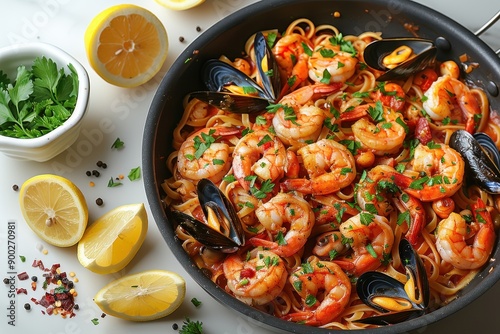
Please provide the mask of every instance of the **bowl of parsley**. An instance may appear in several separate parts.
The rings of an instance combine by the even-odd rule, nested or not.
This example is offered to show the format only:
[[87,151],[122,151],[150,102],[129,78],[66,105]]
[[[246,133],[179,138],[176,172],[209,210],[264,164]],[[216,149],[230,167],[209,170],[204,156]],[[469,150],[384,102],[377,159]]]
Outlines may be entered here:
[[28,43],[8,46],[0,49],[0,151],[10,157],[21,160],[46,161],[51,159],[65,150],[75,142],[79,135],[82,121],[88,107],[90,82],[85,68],[73,57],[59,48],[50,44],[42,43]]

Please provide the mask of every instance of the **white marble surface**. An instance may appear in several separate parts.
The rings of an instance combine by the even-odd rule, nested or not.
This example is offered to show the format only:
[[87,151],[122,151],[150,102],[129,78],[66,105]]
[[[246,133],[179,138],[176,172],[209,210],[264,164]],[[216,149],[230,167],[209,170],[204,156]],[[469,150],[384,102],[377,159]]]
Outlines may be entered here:
[[[20,185],[28,178],[39,173],[59,173],[71,179],[83,190],[89,205],[91,221],[116,206],[129,203],[146,202],[145,191],[141,182],[125,182],[121,188],[106,188],[107,182],[111,176],[125,173],[141,164],[141,144],[143,127],[148,109],[159,81],[179,53],[201,33],[196,31],[196,26],[206,29],[232,12],[256,1],[252,0],[208,0],[200,7],[182,12],[175,12],[162,7],[153,0],[136,0],[132,2],[149,9],[159,17],[167,29],[170,41],[169,55],[161,74],[144,86],[134,89],[124,89],[108,85],[91,70],[84,52],[83,35],[87,25],[98,12],[121,1],[111,0],[92,1],[80,0],[0,0],[0,46],[26,41],[39,41],[53,43],[68,51],[87,68],[91,79],[91,95],[90,110],[79,139],[68,151],[46,163],[23,162],[0,156],[0,279],[7,274],[7,221],[17,220],[17,254],[27,257],[27,263],[17,263],[17,270],[40,275],[30,265],[34,258],[41,259],[47,264],[60,263],[64,271],[74,271],[79,278],[77,303],[81,306],[77,316],[70,320],[54,316],[42,315],[39,307],[33,307],[31,312],[26,312],[22,305],[29,299],[23,295],[17,296],[16,327],[8,325],[8,288],[0,284],[0,333],[123,333],[178,333],[171,328],[174,323],[181,324],[185,317],[201,321],[206,333],[269,333],[237,314],[232,313],[212,299],[187,275],[163,241],[150,214],[150,228],[145,242],[133,262],[124,270],[116,274],[102,276],[94,274],[81,267],[76,258],[76,248],[61,249],[44,245],[49,253],[43,256],[37,248],[40,242],[23,222],[18,203],[17,193],[11,189],[14,184]],[[109,281],[125,274],[153,268],[169,269],[178,272],[187,279],[187,294],[183,306],[169,317],[149,323],[133,323],[110,317],[100,318],[101,313],[92,300],[94,293]],[[465,308],[447,319],[417,332],[469,333],[473,332],[492,333],[492,328],[499,329],[498,304],[500,297],[500,282],[495,287]],[[439,1],[421,0],[419,1],[449,16],[474,31],[500,8],[497,0],[478,0],[473,2],[462,0],[445,0]],[[89,187],[85,171],[94,169],[97,160],[105,161],[109,166],[98,179],[92,179],[97,185],[93,188]],[[500,24],[482,37],[496,50],[500,47]],[[110,146],[118,136],[126,143],[122,151],[111,151]],[[189,302],[194,296],[204,303],[198,310]],[[32,292],[28,289],[30,297],[41,297],[42,289]],[[94,202],[100,196],[105,204],[99,208]],[[96,326],[90,321],[98,317],[101,323]],[[184,43],[179,42],[180,35],[186,39]]]

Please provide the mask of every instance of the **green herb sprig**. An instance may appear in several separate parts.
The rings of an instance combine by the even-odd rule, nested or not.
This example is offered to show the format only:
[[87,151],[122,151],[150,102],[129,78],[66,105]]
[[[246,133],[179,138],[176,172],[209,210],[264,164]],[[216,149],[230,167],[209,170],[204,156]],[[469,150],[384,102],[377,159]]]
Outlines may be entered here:
[[6,136],[17,138],[35,138],[46,134],[60,126],[70,117],[76,105],[79,84],[77,72],[71,63],[67,65],[70,73],[66,74],[63,68],[59,68],[51,58],[39,57],[34,60],[31,70],[24,65],[18,66],[15,80],[11,81],[5,73],[0,70],[0,134]]

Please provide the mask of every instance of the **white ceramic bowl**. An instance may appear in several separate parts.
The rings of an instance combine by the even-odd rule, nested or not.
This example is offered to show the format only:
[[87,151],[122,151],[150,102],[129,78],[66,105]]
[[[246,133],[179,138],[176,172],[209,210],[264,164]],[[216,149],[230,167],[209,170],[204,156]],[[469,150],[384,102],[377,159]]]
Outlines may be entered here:
[[30,68],[35,58],[44,56],[53,60],[57,64],[58,68],[63,68],[68,71],[67,65],[71,63],[76,70],[79,81],[79,85],[77,102],[74,110],[72,114],[62,125],[50,132],[38,138],[22,139],[9,137],[0,135],[0,150],[6,155],[13,158],[22,160],[47,161],[61,153],[74,143],[80,134],[81,122],[86,112],[88,107],[90,83],[88,75],[84,67],[73,57],[61,49],[50,44],[42,43],[27,43],[5,47],[0,49],[0,69],[12,79],[16,77],[17,70],[18,66],[23,65]]

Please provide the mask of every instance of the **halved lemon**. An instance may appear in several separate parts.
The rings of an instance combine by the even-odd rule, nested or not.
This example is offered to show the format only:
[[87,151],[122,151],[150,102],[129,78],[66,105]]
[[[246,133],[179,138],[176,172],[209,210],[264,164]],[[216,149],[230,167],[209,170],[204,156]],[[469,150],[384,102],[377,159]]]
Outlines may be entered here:
[[185,10],[199,5],[203,3],[205,0],[156,0],[156,2],[170,9],[177,10]]
[[168,38],[166,30],[160,20],[152,13],[146,9],[135,5],[123,4],[111,7],[101,12],[91,21],[85,33],[84,39],[87,56],[91,66],[106,82],[122,87],[136,87],[150,80],[161,68],[167,56],[168,50]]
[[111,282],[101,289],[94,297],[94,301],[104,313],[124,319],[135,321],[145,321],[157,319],[168,315],[175,311],[182,303],[185,297],[185,280],[178,274],[170,271],[162,270],[149,270],[138,273],[125,276]]
[[107,274],[116,272],[124,268],[134,257],[140,248],[144,241],[148,230],[148,218],[143,203],[120,206],[106,213],[89,226],[78,244],[77,255],[79,262],[86,268],[94,272],[101,274]]
[[49,174],[42,174],[31,178],[25,181],[21,188],[19,196],[20,209],[25,220],[29,227],[43,240],[52,245],[62,247],[68,247],[74,245],[81,239],[87,225],[88,217],[88,209],[84,196],[78,187],[69,180],[60,176]]

